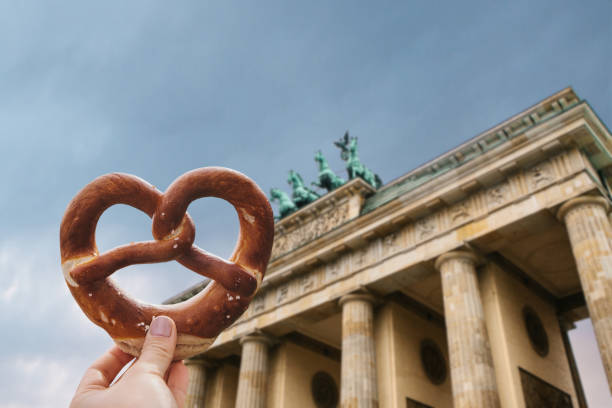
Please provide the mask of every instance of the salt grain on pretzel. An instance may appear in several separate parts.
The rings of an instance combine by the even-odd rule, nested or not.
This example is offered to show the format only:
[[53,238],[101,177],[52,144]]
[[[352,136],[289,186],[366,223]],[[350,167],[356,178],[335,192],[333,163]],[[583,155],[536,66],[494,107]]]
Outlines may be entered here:
[[[266,197],[254,182],[240,172],[218,167],[208,167],[190,171],[175,180],[164,194],[142,179],[126,174],[110,174],[99,177],[82,189],[69,204],[61,223],[60,234],[61,261],[65,279],[72,294],[88,318],[107,331],[122,350],[135,356],[139,355],[147,329],[154,316],[163,315],[171,317],[176,322],[178,337],[174,359],[183,359],[200,353],[207,349],[221,331],[233,323],[247,308],[263,279],[272,248],[274,231],[272,210]],[[188,268],[214,280],[203,291],[186,301],[173,305],[150,305],[131,298],[119,289],[110,276],[118,269],[134,264],[162,262],[176,260]],[[235,208],[239,217],[240,231],[236,247],[228,262],[193,245],[195,229],[192,219],[186,211],[190,202],[203,197],[216,197],[229,201]],[[154,241],[133,243],[115,248],[99,255],[95,240],[95,231],[100,215],[113,204],[126,204],[139,209],[152,218]]]

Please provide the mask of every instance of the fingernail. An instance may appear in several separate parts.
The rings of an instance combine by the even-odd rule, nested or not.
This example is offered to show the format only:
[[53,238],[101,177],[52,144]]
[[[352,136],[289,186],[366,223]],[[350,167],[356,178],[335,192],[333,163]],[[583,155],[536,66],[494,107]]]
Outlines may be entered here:
[[150,334],[154,336],[165,337],[170,337],[172,330],[172,326],[171,322],[169,318],[165,316],[154,317],[149,330]]

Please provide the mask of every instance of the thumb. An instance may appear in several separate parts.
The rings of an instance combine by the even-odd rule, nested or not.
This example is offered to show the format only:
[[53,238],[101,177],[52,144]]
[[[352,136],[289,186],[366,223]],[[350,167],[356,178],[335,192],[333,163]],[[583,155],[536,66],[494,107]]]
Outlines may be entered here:
[[176,327],[174,321],[168,317],[164,316],[159,316],[154,318],[147,333],[140,356],[134,365],[134,369],[138,371],[142,370],[159,376],[163,378],[173,358],[177,339]]

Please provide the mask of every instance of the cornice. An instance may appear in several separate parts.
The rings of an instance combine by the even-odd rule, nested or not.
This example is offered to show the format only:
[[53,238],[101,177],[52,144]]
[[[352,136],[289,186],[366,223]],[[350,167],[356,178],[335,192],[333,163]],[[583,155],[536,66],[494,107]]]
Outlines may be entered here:
[[502,145],[507,144],[525,133],[529,130],[567,111],[581,102],[572,89],[568,87],[521,113],[484,132],[437,158],[422,165],[383,187],[365,203],[362,213],[367,213],[395,198],[397,195],[406,193],[434,179],[447,172],[457,168]]

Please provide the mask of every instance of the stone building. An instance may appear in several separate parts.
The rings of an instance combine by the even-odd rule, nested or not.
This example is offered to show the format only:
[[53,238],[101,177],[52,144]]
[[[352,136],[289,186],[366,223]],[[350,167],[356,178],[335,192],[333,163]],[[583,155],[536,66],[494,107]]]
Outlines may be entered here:
[[[591,317],[609,384],[612,380],[612,229],[608,218],[612,161],[612,135],[586,102],[569,87],[377,190],[357,178],[276,223],[274,249],[265,280],[246,314],[220,335],[209,351],[187,362],[191,372],[188,407],[448,407],[581,407],[585,405],[567,333],[580,318]],[[172,299],[177,302],[201,290],[201,284]]]

